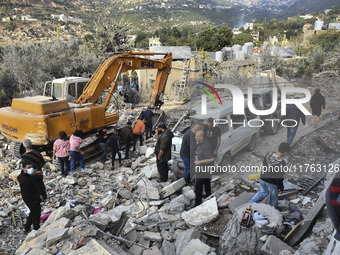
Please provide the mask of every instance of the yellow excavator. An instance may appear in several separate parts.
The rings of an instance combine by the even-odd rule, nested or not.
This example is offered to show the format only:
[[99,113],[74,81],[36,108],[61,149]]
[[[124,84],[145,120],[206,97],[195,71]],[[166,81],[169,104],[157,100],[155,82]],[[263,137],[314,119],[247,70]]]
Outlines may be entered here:
[[[55,97],[37,96],[13,99],[11,107],[0,108],[0,129],[2,134],[7,138],[17,143],[21,143],[26,139],[31,139],[33,145],[37,145],[42,146],[49,145],[58,138],[59,132],[63,130],[70,136],[77,129],[85,133],[97,130],[99,128],[117,123],[119,114],[106,111],[110,102],[111,96],[115,89],[117,80],[120,74],[128,70],[145,69],[158,69],[151,100],[150,106],[155,109],[159,109],[163,102],[161,100],[165,90],[167,79],[171,69],[172,61],[172,53],[166,53],[162,60],[153,60],[140,56],[150,56],[156,54],[152,52],[136,52],[130,51],[121,54],[112,56],[106,60],[101,64],[83,89],[83,92],[74,103],[70,103],[65,99],[59,99]],[[102,92],[109,88],[104,104],[96,104]]]

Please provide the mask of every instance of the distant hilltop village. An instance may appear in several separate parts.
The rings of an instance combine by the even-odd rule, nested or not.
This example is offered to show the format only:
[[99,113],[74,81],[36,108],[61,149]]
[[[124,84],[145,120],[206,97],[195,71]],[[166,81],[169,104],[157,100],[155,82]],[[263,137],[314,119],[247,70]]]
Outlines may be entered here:
[[[51,14],[51,19],[56,19],[63,22],[70,22],[83,23],[82,19],[78,18],[74,18],[63,14]],[[33,18],[29,15],[24,15],[19,17],[18,15],[13,15],[13,16],[2,18],[3,23],[4,22],[8,22],[17,20],[28,21],[37,21],[37,19]]]

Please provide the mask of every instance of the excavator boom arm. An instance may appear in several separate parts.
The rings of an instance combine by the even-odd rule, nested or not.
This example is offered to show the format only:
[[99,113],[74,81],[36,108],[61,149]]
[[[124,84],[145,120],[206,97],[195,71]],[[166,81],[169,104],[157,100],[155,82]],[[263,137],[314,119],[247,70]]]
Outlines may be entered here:
[[[170,72],[172,63],[172,53],[167,53],[162,60],[152,60],[140,57],[137,55],[155,55],[151,52],[134,52],[130,51],[119,55],[115,55],[109,58],[100,65],[84,89],[83,93],[75,102],[79,104],[88,103],[96,103],[103,91],[111,85],[110,91],[113,91],[120,73],[130,70],[143,69],[158,69],[150,106],[159,108],[162,103],[160,99],[164,92],[168,76]],[[107,103],[111,96],[110,92],[106,101]]]

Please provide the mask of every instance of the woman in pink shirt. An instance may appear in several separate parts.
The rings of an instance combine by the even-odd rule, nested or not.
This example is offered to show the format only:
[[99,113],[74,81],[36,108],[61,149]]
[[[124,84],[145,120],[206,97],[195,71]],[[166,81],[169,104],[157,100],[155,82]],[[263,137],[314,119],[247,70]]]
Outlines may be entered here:
[[72,173],[75,169],[75,165],[76,161],[78,161],[82,170],[85,171],[84,161],[83,154],[84,154],[83,151],[80,150],[80,146],[82,141],[81,137],[82,135],[82,131],[78,130],[76,130],[72,136],[71,134],[70,141],[70,148],[71,160],[71,164],[70,169]]
[[67,139],[67,135],[64,131],[60,131],[59,135],[60,139],[58,139],[54,142],[53,149],[53,159],[54,159],[58,158],[60,165],[61,172],[63,177],[66,177],[69,172],[70,168],[69,161],[71,159],[70,150],[70,144],[68,140]]

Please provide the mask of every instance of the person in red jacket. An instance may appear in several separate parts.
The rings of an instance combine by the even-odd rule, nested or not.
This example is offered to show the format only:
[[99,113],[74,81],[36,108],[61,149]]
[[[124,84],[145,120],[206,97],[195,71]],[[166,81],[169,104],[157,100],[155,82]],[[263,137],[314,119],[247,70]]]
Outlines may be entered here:
[[141,147],[143,144],[143,134],[145,130],[145,126],[146,118],[143,118],[143,120],[139,120],[139,119],[135,121],[135,125],[133,129],[134,139],[134,146],[133,151],[137,150],[136,149],[137,138],[138,140],[139,138],[140,144]]

